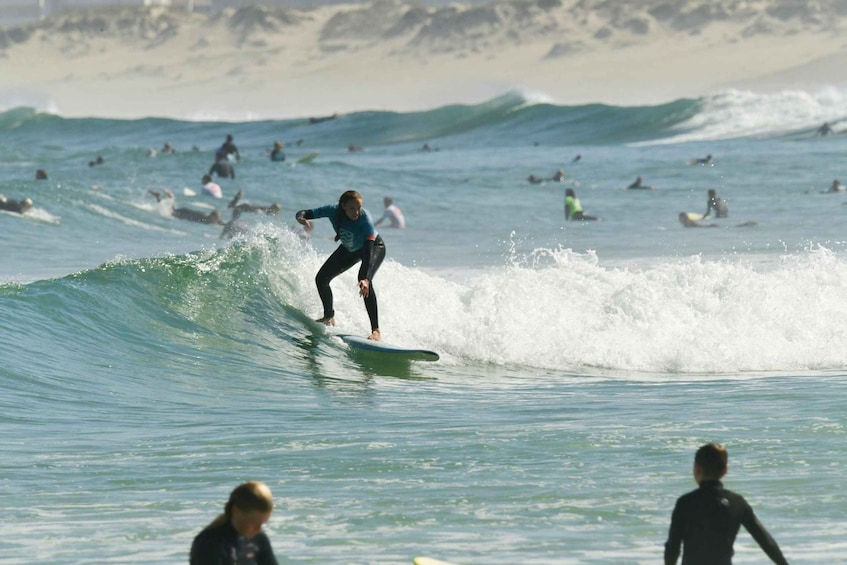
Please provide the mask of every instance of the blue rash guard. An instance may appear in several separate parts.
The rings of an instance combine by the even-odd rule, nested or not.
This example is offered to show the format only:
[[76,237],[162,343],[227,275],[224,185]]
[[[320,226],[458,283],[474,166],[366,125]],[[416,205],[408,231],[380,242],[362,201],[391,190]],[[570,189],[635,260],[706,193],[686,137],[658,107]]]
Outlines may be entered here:
[[306,219],[328,218],[339,237],[339,241],[344,248],[353,253],[360,251],[367,241],[374,241],[378,234],[370,214],[363,208],[358,219],[354,221],[349,219],[337,204],[312,209],[305,214]]

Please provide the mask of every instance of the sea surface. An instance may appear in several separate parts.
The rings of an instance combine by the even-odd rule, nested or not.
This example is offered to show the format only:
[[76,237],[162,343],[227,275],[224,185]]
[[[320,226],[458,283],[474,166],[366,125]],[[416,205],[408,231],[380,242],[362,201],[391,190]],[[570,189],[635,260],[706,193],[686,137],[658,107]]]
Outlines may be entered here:
[[[731,454],[726,486],[744,494],[793,564],[847,563],[847,409],[847,193],[826,193],[833,181],[847,176],[847,91],[761,95],[736,91],[649,107],[558,106],[530,93],[513,92],[479,105],[451,106],[413,113],[360,112],[317,123],[303,119],[247,121],[67,119],[45,108],[8,108],[0,112],[0,194],[36,202],[26,217],[0,213],[0,500],[5,530],[0,546],[4,564],[186,563],[192,538],[222,510],[231,489],[245,480],[264,480],[275,493],[276,509],[266,528],[281,563],[407,564],[421,554],[465,564],[658,563],[676,498],[693,487],[692,454],[705,441],[724,443]],[[335,246],[328,220],[306,238],[294,220],[296,210],[334,203],[347,188],[360,191],[371,214],[379,217],[386,194],[406,213],[407,230],[381,229],[389,254],[374,280],[386,342],[437,350],[441,361],[406,365],[358,356],[311,321],[322,314],[313,276]],[[282,205],[280,216],[245,215],[241,237],[221,238],[222,228],[175,219],[147,190],[174,192],[177,205],[231,216],[226,204],[240,188],[246,202]],[[334,281],[338,330],[367,335],[369,322],[357,293],[354,269]],[[228,133],[241,150],[235,179],[220,179],[224,200],[202,195],[200,180]],[[709,188],[727,201],[730,214],[711,229],[686,229],[677,220],[679,212],[704,212]],[[564,222],[564,189],[572,187],[595,222]],[[743,530],[736,543],[736,563],[764,563],[767,558]],[[267,156],[274,140],[286,142],[287,162],[271,162]],[[566,182],[528,183],[529,174],[549,179],[562,168]],[[625,189],[639,174],[654,190]],[[838,132],[830,137],[814,135],[825,120]],[[179,153],[148,155],[170,141]],[[295,162],[312,151],[321,153],[310,163]],[[47,170],[48,180],[34,180],[36,168]],[[709,166],[689,164],[711,153]]]

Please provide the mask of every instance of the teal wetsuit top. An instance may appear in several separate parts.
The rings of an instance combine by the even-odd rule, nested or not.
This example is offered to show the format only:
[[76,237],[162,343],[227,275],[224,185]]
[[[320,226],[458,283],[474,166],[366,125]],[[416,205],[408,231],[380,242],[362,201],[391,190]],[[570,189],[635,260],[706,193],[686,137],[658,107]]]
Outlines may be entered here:
[[339,241],[345,249],[351,252],[356,252],[362,249],[366,241],[375,241],[378,235],[370,214],[363,208],[358,220],[350,220],[337,204],[333,204],[309,210],[298,212],[298,216],[302,215],[307,219],[328,218],[339,237]]

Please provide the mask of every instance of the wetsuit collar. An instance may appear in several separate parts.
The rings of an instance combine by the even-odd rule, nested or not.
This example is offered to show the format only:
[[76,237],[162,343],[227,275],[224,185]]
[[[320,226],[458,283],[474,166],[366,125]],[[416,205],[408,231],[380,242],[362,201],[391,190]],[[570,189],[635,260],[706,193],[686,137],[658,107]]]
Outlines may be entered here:
[[700,488],[721,488],[724,486],[720,480],[704,480],[699,484]]

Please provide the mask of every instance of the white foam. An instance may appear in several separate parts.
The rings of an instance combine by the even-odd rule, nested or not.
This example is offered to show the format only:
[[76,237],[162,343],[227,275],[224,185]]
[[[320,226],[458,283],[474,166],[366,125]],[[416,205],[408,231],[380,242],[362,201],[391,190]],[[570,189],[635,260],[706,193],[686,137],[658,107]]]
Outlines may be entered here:
[[777,135],[806,129],[813,130],[825,122],[832,124],[847,117],[847,91],[834,88],[826,88],[815,93],[793,90],[769,94],[758,94],[750,91],[730,90],[703,99],[701,112],[676,128],[685,132],[663,140],[646,142],[640,145],[650,145],[768,135]]
[[[567,249],[540,249],[518,264],[485,270],[459,283],[387,260],[374,280],[380,303],[380,323],[385,339],[397,344],[438,350],[446,363],[468,360],[579,372],[613,371],[670,374],[722,374],[825,370],[847,366],[847,325],[847,259],[823,248],[784,257],[775,264],[702,260],[698,256],[641,267],[605,267],[594,253],[580,254]],[[276,290],[281,300],[315,317],[322,314],[313,278],[326,257],[308,245],[298,245],[296,235],[290,233],[268,251],[269,270],[283,273]],[[344,330],[366,334],[369,330],[367,315],[357,294],[354,268],[334,281],[336,319]]]
[[36,112],[57,115],[63,115],[57,103],[50,96],[43,93],[34,91],[10,90],[11,91],[0,92],[0,112],[8,111],[17,108],[33,108]]

